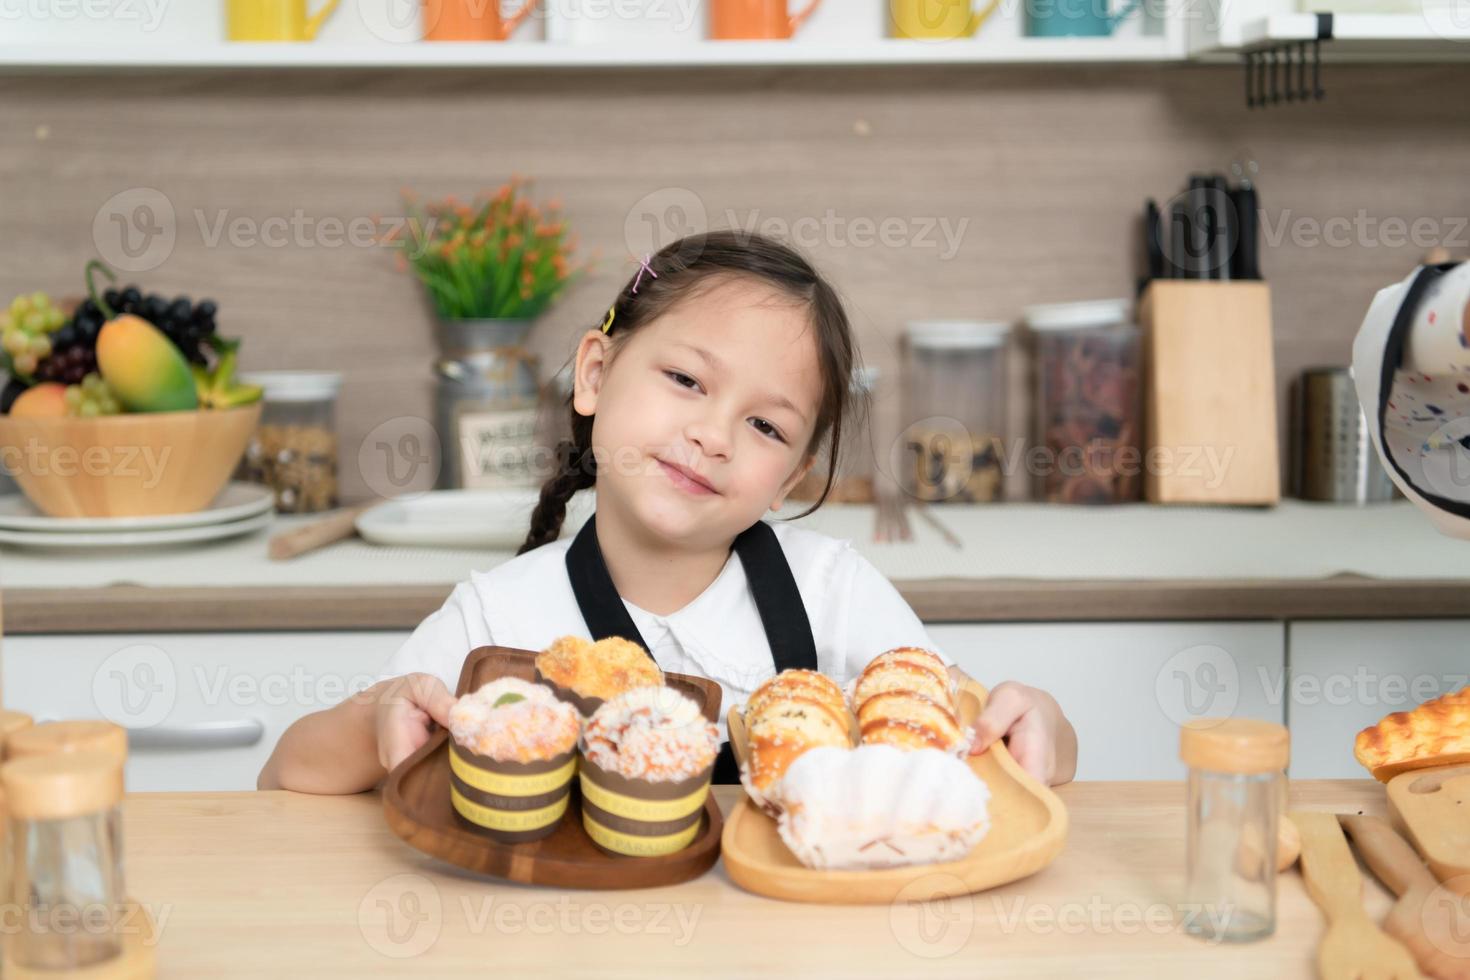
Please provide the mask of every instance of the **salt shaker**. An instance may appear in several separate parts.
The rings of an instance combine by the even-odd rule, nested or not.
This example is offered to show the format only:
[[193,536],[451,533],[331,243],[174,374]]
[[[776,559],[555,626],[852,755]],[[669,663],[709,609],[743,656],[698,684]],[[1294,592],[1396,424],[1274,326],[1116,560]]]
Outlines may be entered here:
[[1206,718],[1181,725],[1180,756],[1189,768],[1185,911],[1184,931],[1215,941],[1246,942],[1264,938],[1274,933],[1276,913],[1276,858],[1279,822],[1285,790],[1285,770],[1289,757],[1289,734],[1283,725],[1262,720]]
[[22,926],[7,938],[6,962],[22,970],[77,970],[118,958],[123,948],[115,924],[124,900],[121,829],[124,760],[113,752],[83,751],[26,757],[7,762],[0,771],[9,810],[8,827],[13,894],[23,916]]

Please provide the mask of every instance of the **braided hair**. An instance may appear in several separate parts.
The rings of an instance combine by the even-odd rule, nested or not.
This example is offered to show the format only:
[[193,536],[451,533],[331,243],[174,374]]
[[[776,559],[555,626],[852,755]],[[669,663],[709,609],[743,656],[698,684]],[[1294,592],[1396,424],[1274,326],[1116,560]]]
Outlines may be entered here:
[[[798,252],[765,236],[733,231],[718,231],[684,237],[659,251],[624,286],[612,307],[613,322],[609,332],[616,350],[640,327],[652,321],[693,293],[730,277],[748,277],[777,288],[806,305],[817,336],[819,365],[824,391],[808,453],[813,454],[826,439],[828,464],[825,484],[816,502],[794,520],[813,512],[828,498],[838,467],[843,421],[849,410],[851,376],[857,354],[847,316],[835,291]],[[516,554],[523,554],[559,538],[569,500],[578,491],[595,486],[597,470],[592,443],[594,417],[577,413],[568,395],[572,439],[562,441],[556,448],[557,470],[543,485],[526,537]]]

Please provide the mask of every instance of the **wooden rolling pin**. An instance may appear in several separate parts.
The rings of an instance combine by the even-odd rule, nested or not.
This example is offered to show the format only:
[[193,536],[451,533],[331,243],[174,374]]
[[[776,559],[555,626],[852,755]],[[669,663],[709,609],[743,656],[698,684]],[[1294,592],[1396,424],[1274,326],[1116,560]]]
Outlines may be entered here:
[[1444,980],[1470,980],[1470,902],[1444,889],[1411,846],[1393,828],[1387,820],[1376,816],[1342,815],[1339,819],[1369,868],[1399,898],[1383,922],[1383,929],[1404,944],[1427,975]]
[[268,557],[274,561],[288,560],[352,536],[356,533],[355,524],[357,517],[381,501],[370,502],[340,509],[323,519],[273,536],[268,543]]

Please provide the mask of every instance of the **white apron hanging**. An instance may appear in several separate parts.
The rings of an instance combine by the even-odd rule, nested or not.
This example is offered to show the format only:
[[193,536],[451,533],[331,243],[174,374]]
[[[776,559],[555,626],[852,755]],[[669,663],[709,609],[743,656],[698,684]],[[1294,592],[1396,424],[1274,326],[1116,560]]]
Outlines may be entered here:
[[1372,438],[1384,466],[1395,484],[1445,534],[1470,540],[1470,336],[1470,263],[1418,267],[1406,280],[1377,292],[1353,345],[1352,373]]

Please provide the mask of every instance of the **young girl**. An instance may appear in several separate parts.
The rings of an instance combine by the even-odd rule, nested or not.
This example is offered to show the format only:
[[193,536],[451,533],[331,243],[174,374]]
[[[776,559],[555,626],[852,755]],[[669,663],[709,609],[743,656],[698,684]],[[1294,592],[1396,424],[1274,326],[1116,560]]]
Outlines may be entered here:
[[[426,619],[387,664],[377,685],[333,708],[305,717],[286,731],[259,778],[259,787],[346,794],[371,788],[445,723],[465,655],[483,644],[539,651],[561,635],[621,636],[642,645],[663,670],[707,676],[721,684],[724,706],[742,703],[760,682],[782,668],[811,667],[845,683],[878,654],[897,646],[923,646],[946,658],[893,586],[850,543],[783,522],[765,521],[810,470],[825,439],[833,461],[839,456],[855,349],[846,315],[833,289],[796,252],[764,238],[719,232],[682,239],[647,260],[615,299],[601,327],[588,330],[577,348],[571,409],[573,438],[559,447],[560,470],[544,484],[519,556],[456,587],[442,608]],[[978,753],[1003,736],[1021,765],[1043,782],[1067,782],[1075,770],[1076,736],[1053,697],[1009,681],[996,686],[976,727],[970,752]],[[596,488],[596,511],[577,534],[558,540],[569,499],[579,490]],[[738,779],[727,745],[717,766],[716,781]]]

